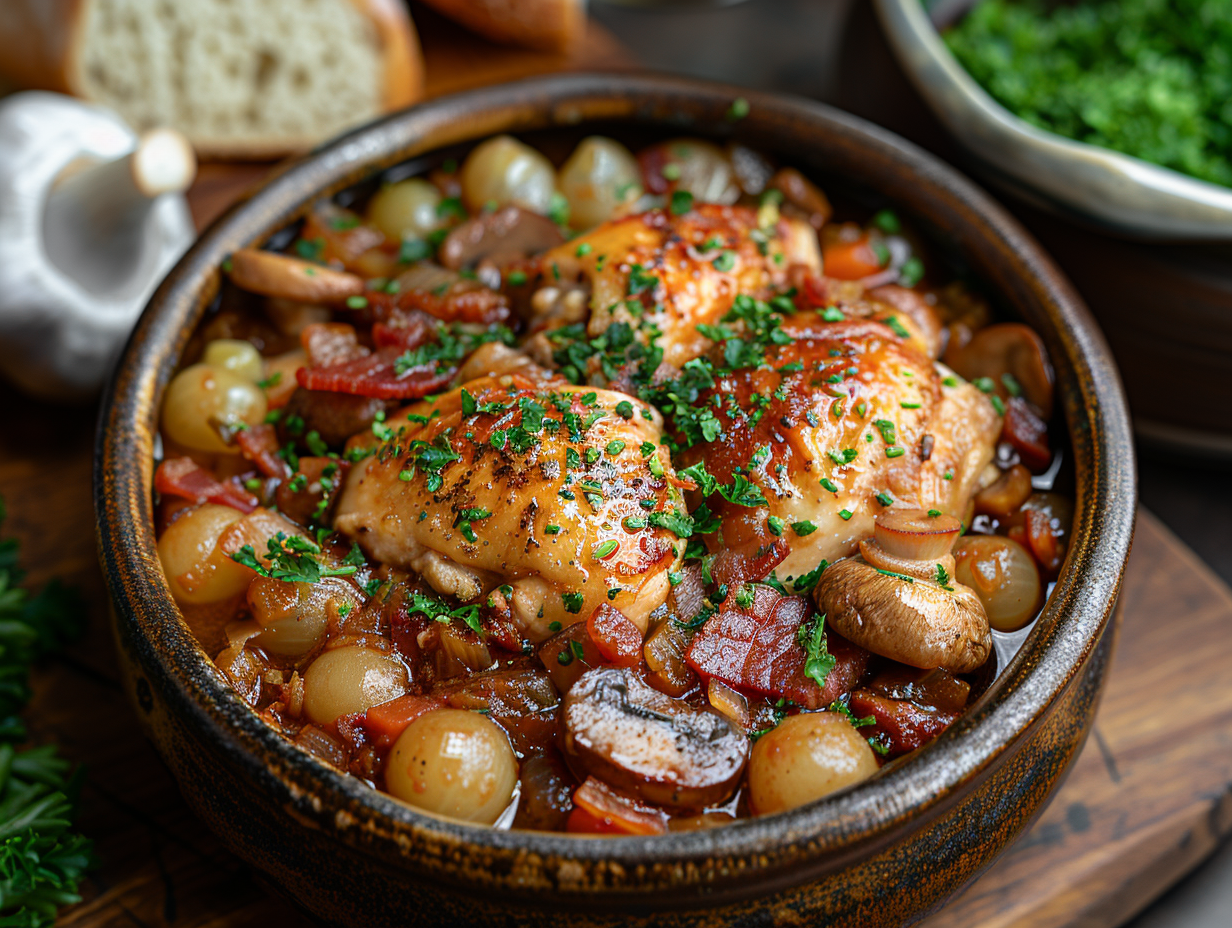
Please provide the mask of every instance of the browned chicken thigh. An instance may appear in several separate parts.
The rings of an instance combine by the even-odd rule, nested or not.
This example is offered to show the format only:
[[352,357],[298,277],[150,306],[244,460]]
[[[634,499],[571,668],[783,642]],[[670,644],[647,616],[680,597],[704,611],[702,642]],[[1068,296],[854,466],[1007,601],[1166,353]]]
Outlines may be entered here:
[[515,373],[473,380],[433,401],[421,402],[392,414],[373,434],[359,435],[349,446],[352,455],[372,451],[352,469],[339,501],[335,526],[378,561],[418,571],[436,590],[469,603],[505,584],[514,621],[531,641],[543,640],[555,628],[585,619],[600,605],[608,602],[645,630],[648,614],[665,600],[669,589],[667,572],[677,565],[684,546],[670,528],[683,503],[667,453],[660,446],[662,419],[647,406],[616,392],[543,383]]
[[707,502],[718,519],[717,530],[706,536],[710,549],[755,554],[788,533],[790,552],[775,571],[780,578],[802,576],[822,562],[853,553],[861,539],[870,536],[875,516],[893,506],[946,512],[963,519],[984,468],[992,459],[1001,422],[987,396],[930,361],[888,325],[869,319],[841,319],[831,322],[808,312],[783,319],[782,330],[789,342],[768,347],[764,364],[723,371],[698,404],[710,403],[722,432],[712,441],[701,442],[684,454],[687,461],[701,462],[720,488]]
[[678,367],[703,353],[712,343],[696,326],[716,322],[730,310],[738,293],[766,296],[787,286],[789,270],[794,266],[820,273],[820,253],[815,232],[803,220],[782,218],[746,207],[700,204],[681,215],[660,208],[609,222],[542,255],[542,265],[552,299],[539,298],[534,301],[537,317],[531,324],[543,329],[585,321],[587,336],[597,337],[616,321],[628,324],[645,340],[654,338],[667,365]]

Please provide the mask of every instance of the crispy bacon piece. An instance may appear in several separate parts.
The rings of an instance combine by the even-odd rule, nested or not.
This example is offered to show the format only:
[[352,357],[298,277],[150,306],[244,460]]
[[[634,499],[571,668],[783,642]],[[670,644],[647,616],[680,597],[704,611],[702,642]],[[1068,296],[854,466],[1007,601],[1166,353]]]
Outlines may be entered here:
[[711,577],[717,585],[727,584],[731,590],[744,583],[763,581],[777,565],[785,559],[789,551],[789,547],[785,539],[777,538],[773,543],[765,546],[752,555],[740,550],[726,549],[717,554],[711,566]]
[[421,312],[414,311],[407,313],[397,313],[385,321],[374,323],[372,330],[373,343],[379,348],[394,347],[405,350],[417,347],[432,339],[436,329],[436,324],[432,318]]
[[687,653],[687,662],[704,679],[716,678],[733,687],[789,700],[810,709],[826,706],[855,685],[867,667],[869,653],[827,629],[828,651],[837,661],[827,676],[824,689],[804,673],[807,654],[798,637],[801,626],[813,613],[812,603],[800,596],[783,596],[769,586],[754,585],[752,604],[742,608],[736,603],[734,594],[730,594],[722,609],[697,631]]
[[232,481],[219,481],[208,471],[201,467],[188,457],[163,460],[155,473],[154,484],[156,491],[165,496],[179,497],[199,504],[209,502],[229,506],[244,513],[252,512],[259,505],[256,497]]
[[876,726],[860,728],[860,733],[869,736],[888,749],[887,759],[911,752],[934,738],[947,728],[962,713],[921,706],[913,701],[894,699],[876,695],[865,690],[856,690],[850,696],[850,710],[857,717],[871,716],[876,719]]
[[426,281],[435,284],[430,286],[415,286],[415,277],[402,276],[403,286],[399,292],[392,294],[382,290],[370,290],[365,292],[366,303],[361,318],[381,321],[402,313],[420,311],[441,321],[481,324],[485,325],[508,321],[512,314],[509,298],[503,293],[474,280],[443,268],[433,268],[434,275]]
[[380,349],[374,354],[322,368],[301,368],[297,373],[297,380],[302,387],[310,390],[329,391],[381,399],[402,400],[417,399],[441,389],[451,380],[457,368],[452,366],[441,369],[434,360],[399,372],[398,359],[403,353],[399,348],[388,347]]
[[440,367],[435,360],[401,369],[399,361],[405,349],[398,344],[399,338],[390,326],[382,327],[382,337],[390,343],[372,352],[359,343],[354,327],[339,323],[308,325],[301,337],[310,365],[298,370],[296,375],[299,385],[309,390],[324,391],[389,400],[418,399],[441,388],[452,379],[457,366]]
[[359,344],[357,332],[353,326],[345,323],[314,323],[305,327],[301,333],[301,344],[307,356],[309,367],[327,367],[347,362],[367,356],[370,350]]
[[280,448],[276,431],[273,425],[263,423],[238,432],[234,438],[245,458],[254,463],[261,472],[268,477],[283,478],[290,474],[289,466],[278,454]]

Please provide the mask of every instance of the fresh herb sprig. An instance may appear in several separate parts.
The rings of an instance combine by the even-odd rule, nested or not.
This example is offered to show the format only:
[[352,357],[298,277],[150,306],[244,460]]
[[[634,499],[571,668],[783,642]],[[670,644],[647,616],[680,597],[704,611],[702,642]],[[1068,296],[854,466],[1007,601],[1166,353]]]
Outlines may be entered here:
[[[78,593],[53,580],[32,598],[20,585],[25,573],[18,565],[18,542],[14,539],[0,540],[0,716],[0,819],[0,924],[32,928],[54,925],[57,908],[79,902],[78,883],[92,863],[92,844],[72,828],[81,776],[50,746],[18,750],[13,745],[26,737],[25,727],[15,713],[29,700],[29,669],[32,662],[58,649],[82,631],[85,608]],[[0,523],[5,519],[5,507],[0,498]]]
[[230,555],[233,560],[264,577],[290,582],[316,583],[327,577],[349,576],[357,572],[357,568],[353,563],[337,568],[325,568],[318,559],[322,549],[308,538],[279,532],[268,540],[266,559],[270,562],[268,567],[257,557],[251,544],[245,545]]

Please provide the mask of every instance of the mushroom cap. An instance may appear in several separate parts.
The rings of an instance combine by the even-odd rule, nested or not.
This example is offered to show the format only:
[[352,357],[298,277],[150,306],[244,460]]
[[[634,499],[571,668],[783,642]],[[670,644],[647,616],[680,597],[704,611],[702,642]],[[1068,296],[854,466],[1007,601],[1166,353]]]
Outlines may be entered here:
[[986,376],[992,379],[998,394],[1007,400],[1009,395],[1002,377],[1007,373],[1016,380],[1025,398],[1039,410],[1044,420],[1048,420],[1052,414],[1054,373],[1041,337],[1027,325],[1020,323],[998,323],[979,330],[965,346],[946,354],[946,362],[959,374],[970,382]]
[[545,251],[564,242],[564,238],[556,224],[550,218],[510,204],[491,213],[482,213],[464,222],[448,233],[439,250],[441,265],[452,270],[459,270],[485,259],[494,259],[498,265],[510,260]]
[[971,672],[983,664],[991,651],[991,635],[988,620],[978,596],[969,588],[948,578],[947,589],[932,580],[882,572],[857,555],[831,564],[823,573],[815,591],[815,599],[831,627],[850,640],[872,652],[921,669],[943,668],[953,673]]

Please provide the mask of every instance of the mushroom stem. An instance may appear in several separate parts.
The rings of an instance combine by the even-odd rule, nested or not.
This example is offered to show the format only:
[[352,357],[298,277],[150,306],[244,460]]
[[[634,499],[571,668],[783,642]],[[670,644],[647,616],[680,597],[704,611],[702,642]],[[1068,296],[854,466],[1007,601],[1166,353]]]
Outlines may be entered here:
[[112,161],[77,160],[61,171],[47,196],[44,208],[43,241],[48,257],[58,270],[94,293],[122,293],[131,286],[152,253],[145,220],[158,195],[182,192],[191,184],[196,172],[196,158],[186,140],[175,130],[159,129],[145,133],[131,152]]

